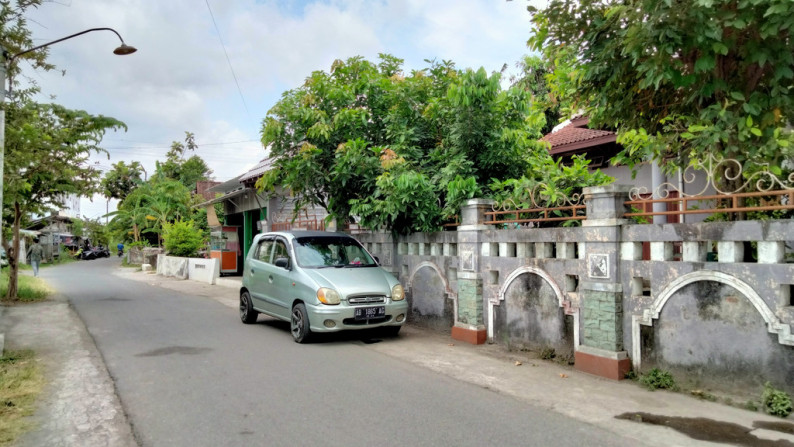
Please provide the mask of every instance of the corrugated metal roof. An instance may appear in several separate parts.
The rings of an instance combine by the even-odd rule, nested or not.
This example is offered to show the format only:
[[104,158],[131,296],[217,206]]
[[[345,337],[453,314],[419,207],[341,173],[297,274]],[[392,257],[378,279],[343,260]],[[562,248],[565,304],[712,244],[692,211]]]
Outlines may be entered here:
[[239,179],[240,182],[245,182],[245,181],[260,177],[263,173],[269,170],[272,166],[274,162],[273,158],[268,157],[262,160],[250,170],[241,176]]
[[227,193],[222,196],[217,197],[213,199],[199,204],[194,206],[194,208],[203,207],[211,205],[215,203],[221,202],[226,200],[243,194],[249,191],[249,189],[244,187],[241,185],[238,189]]

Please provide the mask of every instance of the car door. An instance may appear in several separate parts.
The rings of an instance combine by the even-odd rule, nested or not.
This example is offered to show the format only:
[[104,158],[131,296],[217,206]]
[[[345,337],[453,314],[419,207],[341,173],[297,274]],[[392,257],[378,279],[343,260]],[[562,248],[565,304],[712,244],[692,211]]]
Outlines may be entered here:
[[248,276],[249,291],[251,295],[253,306],[258,309],[267,312],[273,312],[274,306],[268,303],[267,295],[269,286],[268,277],[268,266],[271,258],[274,241],[274,237],[265,236],[259,240],[249,261],[244,274]]
[[[294,260],[290,254],[286,240],[281,237],[277,237],[273,243],[273,248],[272,263],[268,266],[269,272],[268,276],[270,296],[278,314],[288,318],[290,314],[292,301],[295,297],[293,295],[293,272]],[[281,267],[276,265],[276,260],[287,258],[287,267]]]

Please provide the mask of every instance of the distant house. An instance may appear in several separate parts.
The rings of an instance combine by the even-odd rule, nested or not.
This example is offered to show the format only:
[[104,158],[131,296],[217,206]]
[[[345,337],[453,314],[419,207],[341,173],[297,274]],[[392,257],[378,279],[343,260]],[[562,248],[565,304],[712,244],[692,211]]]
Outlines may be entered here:
[[[237,261],[236,266],[237,273],[242,273],[242,261],[250,249],[255,235],[272,230],[300,229],[324,229],[323,220],[327,214],[324,210],[312,208],[302,210],[302,217],[292,222],[295,201],[288,194],[280,190],[259,193],[254,185],[260,177],[272,167],[272,159],[266,157],[248,171],[232,179],[207,188],[204,197],[211,195],[205,202],[199,205],[206,208],[209,227],[214,228],[213,235],[221,235],[223,230],[236,230]],[[223,221],[217,217],[214,206],[217,202],[223,204]],[[235,247],[232,243],[228,247]]]
[[34,220],[28,225],[23,234],[27,238],[21,238],[22,244],[20,250],[21,257],[20,261],[26,264],[26,256],[21,254],[26,253],[26,247],[25,239],[36,237],[40,238],[40,243],[44,250],[44,259],[49,261],[60,256],[61,249],[76,250],[83,244],[84,238],[72,234],[71,229],[74,218],[65,216],[59,214],[49,216]]
[[193,192],[194,194],[202,197],[206,200],[211,200],[215,198],[215,193],[209,190],[212,188],[220,184],[221,182],[209,180],[204,181],[198,181],[196,184],[196,188]]
[[[609,160],[622,150],[622,146],[616,142],[617,136],[614,131],[588,128],[589,117],[577,115],[555,127],[552,131],[540,140],[549,143],[549,154],[565,163],[575,155],[584,155],[590,162],[589,166],[592,170],[597,169],[614,178],[614,183],[635,186],[638,195],[649,199],[656,189],[669,189],[671,198],[679,197],[679,193],[684,194],[712,194],[715,190],[709,186],[706,173],[702,171],[688,172],[686,178],[680,169],[675,175],[668,176],[652,163],[644,163],[635,167],[636,174],[627,166],[612,166]],[[707,216],[697,215],[673,215],[671,216],[656,216],[654,223],[699,222]],[[670,203],[665,207],[668,212],[678,210],[678,203]]]

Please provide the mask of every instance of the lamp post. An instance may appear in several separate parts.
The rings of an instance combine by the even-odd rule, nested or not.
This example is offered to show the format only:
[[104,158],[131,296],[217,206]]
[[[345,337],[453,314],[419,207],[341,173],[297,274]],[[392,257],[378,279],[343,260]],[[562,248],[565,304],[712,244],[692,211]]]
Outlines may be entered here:
[[2,93],[0,96],[0,238],[2,238],[2,209],[3,201],[4,173],[5,122],[5,112],[6,80],[7,69],[13,62],[17,58],[23,55],[49,46],[84,34],[96,31],[111,31],[120,39],[121,45],[114,49],[113,53],[117,55],[127,55],[136,52],[136,48],[125,44],[118,32],[111,28],[104,27],[102,28],[92,28],[28,49],[22,51],[12,55],[0,46],[0,81],[2,89]]

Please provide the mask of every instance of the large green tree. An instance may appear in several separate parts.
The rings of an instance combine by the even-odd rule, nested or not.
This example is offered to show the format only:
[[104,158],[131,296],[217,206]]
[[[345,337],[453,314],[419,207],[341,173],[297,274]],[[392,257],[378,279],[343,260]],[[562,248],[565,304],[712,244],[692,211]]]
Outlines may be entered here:
[[367,228],[385,228],[396,232],[431,231],[456,215],[462,200],[491,193],[489,183],[526,176],[533,165],[560,171],[559,167],[552,161],[545,146],[538,141],[545,121],[542,109],[531,108],[532,91],[524,87],[502,89],[500,73],[489,74],[482,70],[457,70],[451,61],[429,61],[429,67],[406,75],[402,69],[402,60],[382,54],[377,64],[358,57],[335,62],[329,72],[318,71],[311,74],[301,87],[287,92],[270,111],[263,124],[263,143],[268,147],[275,166],[258,182],[261,189],[268,191],[280,187],[290,191],[297,200],[296,212],[306,205],[323,206],[339,223],[357,218]]
[[[29,10],[36,9],[41,6],[43,0],[2,0],[0,4],[0,45],[7,54],[12,55],[36,46],[32,38],[32,34],[28,26],[26,15]],[[26,82],[29,87],[20,92],[18,88],[18,80],[21,73],[18,61],[23,60],[34,69],[48,71],[56,67],[46,61],[49,49],[46,47],[20,56],[15,64],[8,66],[6,75],[8,79],[12,97],[37,91],[36,79],[32,77],[27,77]]]
[[195,142],[195,135],[190,132],[185,132],[185,137],[184,142],[174,141],[170,149],[166,155],[166,161],[156,163],[156,173],[160,173],[164,176],[178,181],[189,189],[193,190],[196,186],[196,182],[210,179],[213,172],[202,158],[195,154],[186,158],[187,153],[194,151],[199,147]]
[[616,1],[594,0],[551,0],[544,9],[534,12],[532,20],[535,30],[529,46],[544,53],[547,61],[573,54],[578,68],[574,78],[580,107],[586,110],[594,125],[618,129],[620,142],[627,148],[617,161],[627,163],[654,159],[675,168],[710,155],[737,159],[750,171],[759,163],[769,163],[779,172],[782,160],[791,156],[793,139],[790,125],[794,117],[794,40],[794,4],[789,0],[637,0]]
[[[164,228],[171,223],[182,220],[200,221],[201,217],[206,221],[205,209],[195,207],[202,199],[198,196],[193,196],[188,188],[177,180],[166,177],[163,172],[157,171],[151,178],[130,192],[120,203],[116,211],[109,214],[113,217],[109,224],[109,230],[118,240],[161,245]],[[205,239],[209,230],[206,227],[197,226]]]
[[142,165],[137,161],[133,161],[128,164],[122,161],[113,164],[111,170],[106,173],[101,182],[101,186],[104,194],[108,199],[113,198],[123,200],[130,192],[144,181],[142,177],[144,173]]
[[[19,253],[19,229],[23,218],[32,214],[44,215],[63,207],[63,201],[67,194],[90,195],[99,191],[99,173],[88,163],[91,154],[104,152],[99,145],[107,130],[126,128],[124,123],[109,117],[91,115],[83,111],[70,110],[55,104],[40,104],[25,101],[6,104],[6,120],[4,196],[4,207],[11,210],[13,222],[12,229],[13,239],[11,247],[3,237],[3,247],[10,253]],[[10,265],[8,299],[16,299],[18,267],[16,256],[8,256]]]

